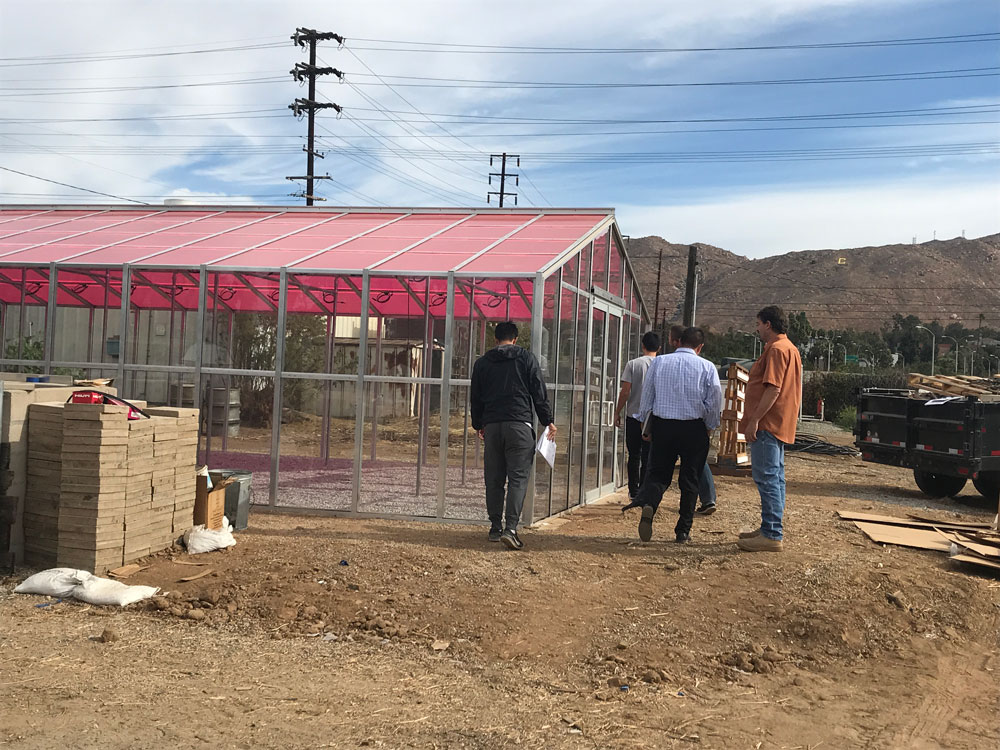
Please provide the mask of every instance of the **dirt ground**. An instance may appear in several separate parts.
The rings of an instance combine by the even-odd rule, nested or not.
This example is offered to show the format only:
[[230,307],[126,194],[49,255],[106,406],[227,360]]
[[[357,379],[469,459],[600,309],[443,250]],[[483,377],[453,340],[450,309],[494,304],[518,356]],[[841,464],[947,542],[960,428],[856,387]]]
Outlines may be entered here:
[[[484,527],[256,514],[233,550],[190,558],[178,549],[146,560],[150,566],[127,581],[160,586],[167,596],[121,610],[84,605],[10,593],[28,571],[0,580],[0,745],[16,748],[274,747],[299,748],[792,748],[991,748],[1000,744],[1000,643],[1000,579],[981,570],[961,568],[942,554],[875,545],[834,514],[840,508],[899,514],[929,507],[945,518],[986,521],[994,514],[969,487],[958,502],[927,502],[904,470],[868,465],[853,457],[789,456],[786,552],[768,555],[739,553],[733,538],[758,519],[758,499],[751,480],[718,476],[719,512],[696,520],[691,545],[672,543],[676,490],[667,493],[649,544],[637,542],[635,510],[623,518],[615,502],[591,506],[524,532],[525,551],[517,553],[487,542]],[[98,639],[107,628],[117,638]]]

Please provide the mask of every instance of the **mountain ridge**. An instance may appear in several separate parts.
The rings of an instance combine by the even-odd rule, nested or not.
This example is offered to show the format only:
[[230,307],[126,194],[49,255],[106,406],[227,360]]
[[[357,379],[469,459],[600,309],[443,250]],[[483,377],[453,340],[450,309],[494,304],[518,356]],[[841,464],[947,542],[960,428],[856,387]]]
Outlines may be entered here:
[[[754,260],[715,246],[698,243],[700,276],[697,300],[697,324],[719,331],[731,328],[751,330],[756,311],[767,304],[778,304],[790,312],[804,311],[813,327],[878,330],[891,321],[894,314],[915,315],[923,321],[957,322],[971,328],[980,325],[1000,329],[1000,233],[969,239],[959,237],[916,244],[899,244],[842,249],[800,250]],[[681,319],[689,244],[672,243],[658,235],[630,239],[628,250],[643,299],[652,316],[656,302],[656,281],[659,252],[664,250],[660,290],[660,315],[670,323]]]

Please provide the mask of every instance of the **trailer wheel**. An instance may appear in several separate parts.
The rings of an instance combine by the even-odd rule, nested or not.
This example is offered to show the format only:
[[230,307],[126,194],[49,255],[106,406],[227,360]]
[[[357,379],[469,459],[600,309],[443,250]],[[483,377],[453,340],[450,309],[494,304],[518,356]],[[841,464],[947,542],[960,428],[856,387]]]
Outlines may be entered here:
[[936,499],[949,496],[953,497],[959,494],[966,484],[965,478],[933,473],[914,469],[914,479],[920,490],[929,496]]
[[995,503],[1000,501],[1000,474],[994,472],[992,475],[988,474],[982,474],[973,480],[973,484],[982,496]]

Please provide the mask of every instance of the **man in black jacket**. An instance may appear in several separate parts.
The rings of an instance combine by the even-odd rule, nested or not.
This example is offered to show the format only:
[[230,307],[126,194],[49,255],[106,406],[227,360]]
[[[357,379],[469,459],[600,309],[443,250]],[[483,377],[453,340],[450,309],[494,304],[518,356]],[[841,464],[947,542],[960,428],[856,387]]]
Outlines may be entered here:
[[[556,434],[546,388],[537,359],[532,353],[516,345],[518,328],[512,321],[498,323],[495,332],[497,346],[476,361],[472,372],[470,398],[472,425],[484,442],[484,466],[487,511],[491,522],[489,541],[502,541],[511,549],[520,550],[524,544],[516,533],[527,489],[535,447],[535,437],[532,425],[533,416],[537,414],[540,424],[547,426],[549,440]],[[506,482],[506,513],[503,507]],[[501,520],[505,520],[505,528],[501,528]]]

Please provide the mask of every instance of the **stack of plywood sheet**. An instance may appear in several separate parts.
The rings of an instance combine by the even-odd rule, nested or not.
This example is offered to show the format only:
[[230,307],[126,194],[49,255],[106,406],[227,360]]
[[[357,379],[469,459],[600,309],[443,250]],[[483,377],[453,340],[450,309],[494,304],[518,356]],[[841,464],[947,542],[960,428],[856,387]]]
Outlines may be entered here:
[[[81,388],[56,383],[62,379],[69,383],[69,379],[52,376],[51,383],[27,383],[25,374],[0,373],[0,397],[2,401],[0,408],[0,513],[13,509],[13,526],[11,530],[11,549],[16,562],[25,561],[25,503],[28,480],[28,459],[29,427],[28,408],[35,403],[48,403],[58,407]],[[32,532],[36,549],[41,538],[37,532],[37,518],[31,518],[28,523],[33,524]],[[36,479],[49,477],[44,472],[47,467],[40,465],[35,467]],[[36,517],[42,510],[36,503],[35,510],[28,512]],[[116,389],[101,387],[102,391],[114,394]],[[48,437],[59,440],[60,431]],[[45,563],[36,557],[32,558],[35,563]],[[36,452],[43,449],[36,441]]]
[[50,567],[56,564],[58,539],[58,520],[61,485],[63,428],[63,404],[35,403],[26,405],[25,413],[29,415],[27,448],[25,496],[23,516],[24,558],[26,563],[40,567]]
[[199,412],[193,409],[153,408],[149,419],[129,420],[129,406],[87,404],[42,403],[29,405],[28,471],[25,540],[29,563],[42,566],[65,565],[101,573],[166,548],[193,523]]
[[[154,440],[154,451],[161,482],[160,487],[165,487],[172,480],[170,525],[173,539],[181,535],[192,526],[196,489],[196,470],[198,439],[198,426],[199,413],[197,409],[165,407],[154,407],[147,410],[157,425],[157,436]],[[173,473],[167,477],[168,469]]]
[[57,564],[103,573],[122,564],[125,556],[127,475],[128,444],[129,440],[128,407],[113,405],[81,404],[66,404],[64,408],[61,488],[59,500]]
[[170,545],[169,538],[163,545],[156,535],[156,513],[153,503],[153,487],[152,482],[154,466],[153,436],[154,426],[150,419],[128,421],[128,439],[125,465],[123,469],[127,479],[126,488],[125,527],[123,561],[128,562]]

